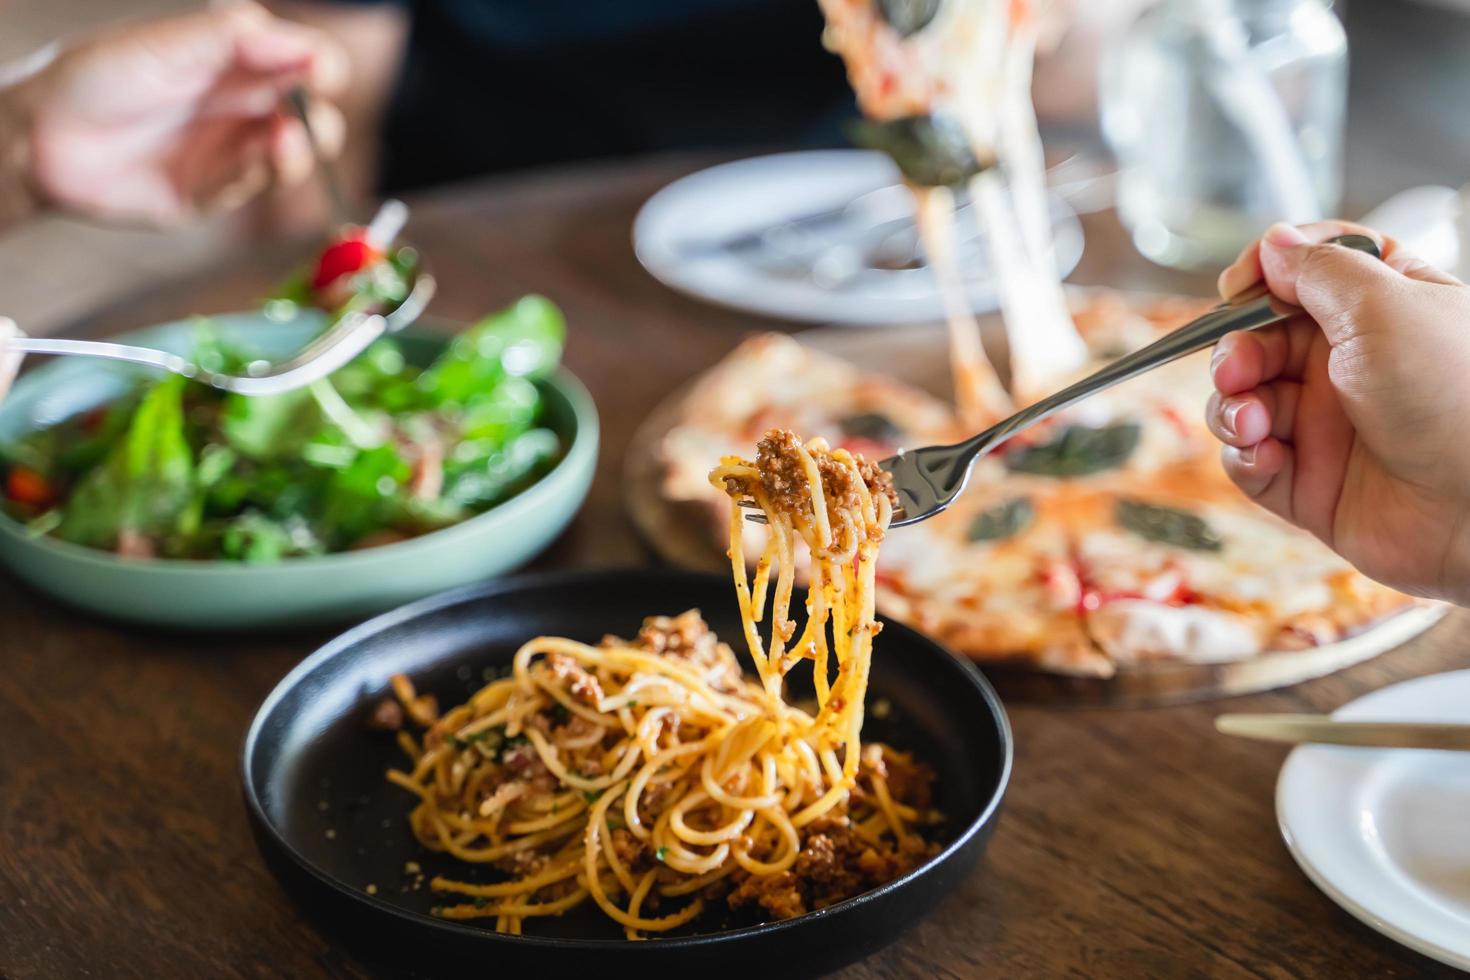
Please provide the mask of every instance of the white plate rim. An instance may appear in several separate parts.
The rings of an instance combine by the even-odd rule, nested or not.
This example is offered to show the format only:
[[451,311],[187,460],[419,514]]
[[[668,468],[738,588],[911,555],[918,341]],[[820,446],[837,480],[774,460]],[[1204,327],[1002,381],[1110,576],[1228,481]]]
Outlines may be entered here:
[[[1283,764],[1276,783],[1275,806],[1278,828],[1290,854],[1308,879],[1333,902],[1357,919],[1381,934],[1429,958],[1464,971],[1470,971],[1470,932],[1461,947],[1451,947],[1424,938],[1405,925],[1375,911],[1361,902],[1335,880],[1331,872],[1313,860],[1292,827],[1291,783],[1304,777],[1298,774],[1310,766],[1315,752],[1334,747],[1305,745],[1294,748]],[[1332,713],[1333,717],[1349,716],[1378,700],[1400,695],[1407,689],[1444,683],[1470,683],[1470,668],[1439,673],[1396,683],[1369,693],[1344,705]]]
[[[632,246],[638,263],[659,282],[689,297],[727,309],[789,321],[859,327],[880,327],[941,320],[944,315],[937,289],[923,300],[932,306],[913,316],[895,316],[880,312],[904,297],[887,297],[880,306],[864,305],[862,296],[844,296],[812,287],[806,301],[790,302],[769,296],[757,287],[769,280],[753,276],[741,291],[709,289],[701,275],[689,273],[687,264],[670,261],[661,254],[665,249],[652,229],[663,220],[663,215],[695,186],[735,174],[745,169],[770,169],[785,163],[808,167],[821,157],[851,165],[856,160],[880,156],[876,151],[848,148],[787,151],[747,157],[716,164],[677,178],[657,190],[641,204],[631,227]],[[1078,213],[1061,197],[1053,193],[1049,199],[1058,216],[1054,223],[1059,276],[1064,277],[1077,267],[1085,248],[1085,238]],[[979,315],[992,312],[999,306],[993,285],[988,278],[969,284],[972,311]]]

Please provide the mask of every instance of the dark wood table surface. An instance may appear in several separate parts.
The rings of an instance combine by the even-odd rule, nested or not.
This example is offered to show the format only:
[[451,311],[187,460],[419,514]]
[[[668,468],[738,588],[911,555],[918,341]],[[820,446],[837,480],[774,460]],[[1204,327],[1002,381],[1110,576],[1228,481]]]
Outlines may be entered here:
[[[372,970],[313,931],[267,873],[250,839],[239,791],[238,751],[247,723],[267,691],[329,631],[261,637],[163,634],[91,620],[0,577],[0,978],[367,976]],[[1011,707],[1017,745],[1014,780],[988,856],[960,889],[899,943],[844,972],[851,979],[908,976],[1432,976],[1450,972],[1375,933],[1322,896],[1293,864],[1276,829],[1272,791],[1285,750],[1216,736],[1211,728],[1219,703],[1129,711]],[[590,499],[571,528],[536,565],[614,567],[651,560],[621,510],[618,476],[632,430],[660,398],[762,324],[670,293],[641,272],[628,245],[632,214],[652,191],[699,162],[683,159],[584,168],[444,189],[416,201],[413,235],[432,257],[443,286],[434,308],[443,317],[469,318],[532,290],[561,303],[572,325],[567,361],[597,397],[604,424],[602,457]],[[1464,113],[1467,100],[1435,112],[1387,113],[1381,91],[1404,54],[1393,33],[1426,29],[1360,1],[1349,7],[1349,24],[1384,64],[1356,62],[1352,145],[1364,150],[1349,167],[1349,201],[1367,205],[1395,188],[1366,158],[1387,161],[1385,147],[1434,132],[1439,143],[1398,170],[1402,180],[1451,180],[1455,133],[1444,133],[1445,112]],[[1287,690],[1229,701],[1234,711],[1324,711],[1390,682],[1467,665],[1470,615],[1457,612],[1419,639],[1362,666]],[[140,294],[77,325],[77,333],[103,333],[178,316],[249,306],[295,257],[278,252],[247,255],[215,273]],[[1088,247],[1076,281],[1205,292],[1208,278],[1164,273],[1135,257],[1110,214],[1087,220]],[[1458,37],[1432,15],[1436,52]],[[1423,76],[1424,95],[1444,76]]]

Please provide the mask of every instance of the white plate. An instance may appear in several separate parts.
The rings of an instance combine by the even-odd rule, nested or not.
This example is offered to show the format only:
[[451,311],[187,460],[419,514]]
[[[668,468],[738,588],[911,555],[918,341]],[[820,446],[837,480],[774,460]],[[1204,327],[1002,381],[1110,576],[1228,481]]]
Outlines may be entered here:
[[[1289,850],[1312,881],[1344,909],[1385,935],[1428,956],[1461,969],[1470,969],[1470,753],[1420,750],[1374,750],[1312,745],[1295,748],[1283,767],[1277,787],[1277,817]],[[1339,719],[1470,723],[1470,669],[1422,678],[1388,687],[1348,704],[1333,715]]]
[[[913,209],[891,160],[883,154],[863,149],[783,153],[724,164],[681,178],[653,195],[638,213],[633,232],[635,253],[648,271],[669,286],[713,303],[776,317],[813,322],[877,325],[942,319],[942,303],[929,270],[867,271],[838,285],[822,285],[807,269],[776,260],[768,249],[727,250],[717,244],[803,216],[842,208],[858,200],[848,216],[822,230],[837,240],[846,232],[911,215]],[[1081,256],[1084,239],[1075,212],[1055,195],[1052,202],[1058,274],[1068,275]],[[978,258],[966,263],[967,289],[976,312],[995,310],[996,298],[980,242],[974,246]]]

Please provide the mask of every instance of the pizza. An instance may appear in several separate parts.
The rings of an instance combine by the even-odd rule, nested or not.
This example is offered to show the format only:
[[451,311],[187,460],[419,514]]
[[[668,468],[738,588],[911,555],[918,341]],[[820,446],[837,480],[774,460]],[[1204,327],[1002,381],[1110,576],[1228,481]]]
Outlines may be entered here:
[[664,474],[663,491],[671,499],[709,503],[711,516],[722,529],[728,507],[723,495],[709,485],[710,461],[744,451],[772,427],[787,428],[807,438],[821,436],[834,446],[844,446],[876,461],[890,456],[902,446],[952,442],[964,435],[949,407],[931,395],[881,375],[863,373],[844,360],[806,347],[787,335],[771,333],[750,337],[713,369],[694,382],[683,401],[679,423],[665,436],[660,454]]
[[[1229,483],[1202,418],[1211,385],[1203,352],[1106,390],[1013,437],[976,463],[967,492],[944,513],[889,535],[877,570],[879,608],[980,661],[1013,662],[1063,674],[1104,678],[1162,662],[1223,663],[1337,642],[1415,602],[1367,580],[1311,536],[1259,510]],[[694,386],[660,449],[665,497],[703,505],[714,541],[724,533],[723,495],[703,478],[713,464],[775,426],[882,461],[900,448],[953,442],[1160,336],[1203,310],[1204,300],[1161,299],[1143,305],[1104,290],[1066,295],[1053,267],[1042,146],[1029,100],[1031,61],[1048,5],[1040,0],[949,0],[921,4],[820,0],[827,25],[824,41],[843,59],[864,117],[860,141],[889,153],[913,194],[915,223],[946,310],[955,405],[773,334],[750,339]],[[987,357],[961,281],[954,246],[957,189],[964,188],[989,244],[989,261],[1007,333],[1010,389]],[[750,524],[746,554],[761,554],[761,527]]]
[[[1206,353],[1118,385],[1021,434],[977,462],[969,488],[947,512],[889,535],[878,569],[879,608],[980,662],[1020,665],[1062,674],[1102,677],[1160,662],[1221,663],[1337,642],[1416,602],[1367,579],[1310,535],[1257,508],[1229,482],[1218,462],[1218,445],[1205,428],[1202,410],[1210,388]],[[703,478],[712,462],[774,425],[825,439],[877,462],[903,448],[955,441],[966,433],[949,405],[924,391],[859,368],[781,334],[751,337],[692,386],[659,449],[665,496],[703,506],[712,544],[728,533],[722,495]],[[1112,292],[1074,293],[1073,318],[1092,358],[1076,375],[1150,341],[1203,309],[1203,301],[1164,299],[1142,307]],[[747,553],[759,554],[761,529],[752,523]],[[1017,390],[1014,398],[1022,404],[1046,392]],[[1070,374],[1050,381],[1048,391],[1070,380]]]

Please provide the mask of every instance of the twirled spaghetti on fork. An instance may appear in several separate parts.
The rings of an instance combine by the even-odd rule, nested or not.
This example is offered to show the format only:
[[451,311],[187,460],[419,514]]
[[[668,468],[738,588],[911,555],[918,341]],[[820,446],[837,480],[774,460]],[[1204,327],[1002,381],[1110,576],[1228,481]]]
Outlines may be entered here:
[[[450,918],[495,917],[497,929],[519,934],[526,918],[556,915],[590,900],[634,938],[687,925],[712,901],[760,908],[768,917],[785,918],[841,900],[909,871],[934,850],[916,829],[937,819],[930,809],[931,772],[904,753],[859,741],[874,638],[874,565],[894,504],[885,476],[860,458],[816,440],[804,447],[790,432],[772,431],[761,440],[754,462],[726,456],[710,477],[736,500],[753,500],[768,519],[771,535],[751,577],[746,570],[740,509],[732,503],[730,555],[744,631],[756,678],[745,677],[733,652],[710,632],[696,611],[648,619],[635,640],[608,637],[595,646],[550,636],[533,639],[516,652],[510,675],[492,682],[443,715],[402,676],[393,683],[407,715],[427,728],[421,742],[399,732],[414,765],[387,777],[420,797],[409,822],[423,846],[498,869],[504,879],[485,884],[435,877],[430,887],[465,900],[435,910]],[[783,678],[803,659],[812,659],[815,705],[810,711],[785,700]],[[806,625],[791,619],[798,541],[811,552]]]

